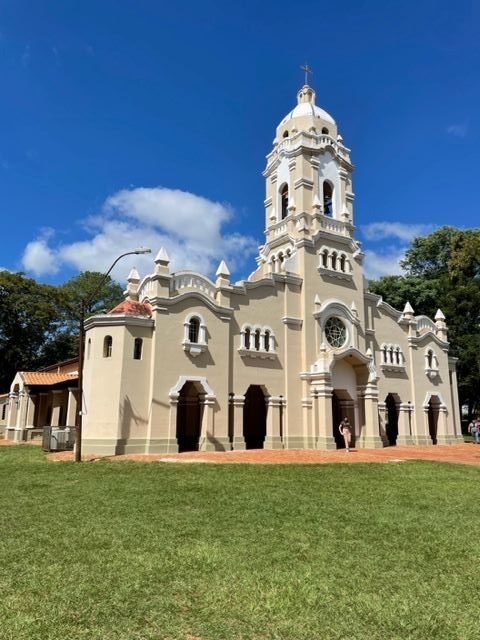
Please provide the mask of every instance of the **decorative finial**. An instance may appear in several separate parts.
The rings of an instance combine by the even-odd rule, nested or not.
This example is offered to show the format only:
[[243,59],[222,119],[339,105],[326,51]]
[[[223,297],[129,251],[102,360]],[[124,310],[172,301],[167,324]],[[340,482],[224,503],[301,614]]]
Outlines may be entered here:
[[308,74],[313,74],[313,71],[310,66],[306,63],[305,64],[300,66],[300,68],[304,71],[305,75],[305,85],[308,85]]

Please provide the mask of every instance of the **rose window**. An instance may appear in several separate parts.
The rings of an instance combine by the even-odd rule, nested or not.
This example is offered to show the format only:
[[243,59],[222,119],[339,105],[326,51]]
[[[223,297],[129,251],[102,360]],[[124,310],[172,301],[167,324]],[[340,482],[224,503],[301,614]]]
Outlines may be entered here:
[[325,335],[327,340],[330,345],[335,348],[339,348],[343,346],[346,342],[347,338],[347,330],[345,325],[342,320],[336,317],[329,317],[325,324]]

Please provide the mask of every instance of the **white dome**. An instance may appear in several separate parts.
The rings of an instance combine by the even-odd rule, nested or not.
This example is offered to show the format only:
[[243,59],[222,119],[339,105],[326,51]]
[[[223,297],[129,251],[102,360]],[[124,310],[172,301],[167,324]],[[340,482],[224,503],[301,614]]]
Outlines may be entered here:
[[280,125],[283,125],[293,118],[310,116],[313,117],[319,117],[328,122],[334,125],[336,124],[332,116],[322,109],[316,105],[312,103],[307,102],[305,103],[300,103],[281,120]]
[[298,103],[293,110],[288,113],[282,120],[278,126],[282,126],[292,119],[309,117],[312,118],[321,118],[323,121],[336,126],[335,121],[331,115],[315,104],[315,91],[307,85],[305,85],[298,91],[297,98]]

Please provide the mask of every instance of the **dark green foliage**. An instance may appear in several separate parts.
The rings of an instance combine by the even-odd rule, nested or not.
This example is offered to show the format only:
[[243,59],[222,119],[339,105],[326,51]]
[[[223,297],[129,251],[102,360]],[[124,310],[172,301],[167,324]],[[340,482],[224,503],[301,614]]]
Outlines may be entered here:
[[[12,273],[0,270],[0,392],[7,391],[16,372],[20,370],[33,370],[75,357],[78,351],[78,339],[80,302],[83,297],[90,298],[104,278],[102,274],[94,272],[84,272],[59,286],[41,284],[21,273]],[[87,314],[114,307],[123,297],[122,288],[108,277],[88,305]]]
[[4,640],[223,640],[420,640],[427,638],[474,640],[478,637],[478,622],[474,604],[480,552],[476,544],[480,507],[471,494],[480,479],[478,467],[419,462],[345,465],[222,465],[97,462],[85,463],[45,463],[37,447],[0,447],[0,556],[0,637]]
[[468,405],[471,414],[480,407],[480,229],[463,229],[445,226],[427,236],[416,238],[406,253],[405,259],[402,264],[406,271],[406,276],[388,276],[369,283],[370,290],[382,296],[385,301],[401,310],[407,301],[411,303],[417,314],[424,314],[433,318],[437,309],[441,308],[446,317],[449,330],[450,355],[460,358],[457,366],[458,372],[460,403]]
[[21,273],[12,273],[0,270],[0,391],[7,390],[16,371],[28,369],[41,365],[43,357],[43,351],[61,328],[62,318],[60,310],[64,303],[61,292],[55,286],[40,284]]

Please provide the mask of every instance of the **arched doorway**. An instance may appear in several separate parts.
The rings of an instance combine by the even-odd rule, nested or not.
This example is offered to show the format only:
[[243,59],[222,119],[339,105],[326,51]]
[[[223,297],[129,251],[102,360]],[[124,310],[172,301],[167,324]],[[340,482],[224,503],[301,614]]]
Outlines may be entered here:
[[396,394],[389,393],[385,400],[387,416],[387,422],[385,431],[388,442],[390,446],[395,446],[397,441],[398,433],[398,403]]
[[429,434],[432,440],[432,444],[437,444],[437,434],[439,413],[441,402],[438,396],[432,395],[429,400],[428,407],[428,422]]
[[246,449],[258,449],[263,448],[266,434],[266,418],[267,414],[266,399],[263,389],[260,385],[250,385],[245,395],[245,399],[243,417],[243,433]]
[[344,437],[341,435],[339,427],[342,420],[347,417],[351,425],[352,439],[351,445],[354,446],[355,434],[355,428],[354,403],[349,393],[343,389],[335,389],[332,394],[332,419],[333,435],[338,450],[345,447]]
[[203,404],[200,400],[204,393],[203,388],[199,382],[189,380],[185,382],[180,391],[178,399],[176,431],[179,452],[192,451],[197,451],[199,447],[199,443],[203,410]]

